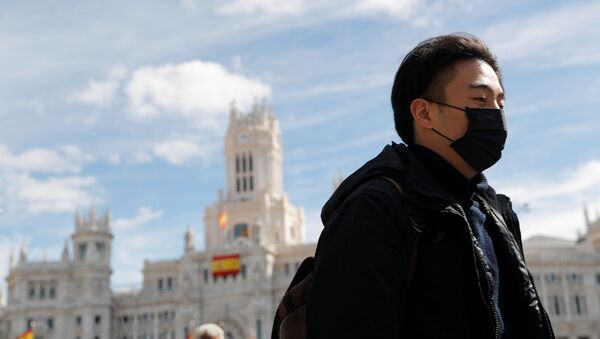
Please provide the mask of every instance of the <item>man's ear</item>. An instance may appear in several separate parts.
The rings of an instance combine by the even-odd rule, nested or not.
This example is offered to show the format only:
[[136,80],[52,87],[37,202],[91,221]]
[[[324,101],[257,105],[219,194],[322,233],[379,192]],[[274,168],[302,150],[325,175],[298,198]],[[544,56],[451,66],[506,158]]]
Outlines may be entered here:
[[431,119],[431,107],[430,102],[426,100],[421,98],[417,98],[412,101],[410,107],[411,113],[413,117],[415,124],[425,129],[430,129],[433,127]]

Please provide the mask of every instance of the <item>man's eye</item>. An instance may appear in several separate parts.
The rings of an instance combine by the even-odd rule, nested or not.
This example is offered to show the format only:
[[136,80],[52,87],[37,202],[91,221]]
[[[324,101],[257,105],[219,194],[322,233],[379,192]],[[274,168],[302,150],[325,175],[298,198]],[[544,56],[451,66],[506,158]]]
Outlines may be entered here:
[[487,101],[488,100],[484,97],[476,97],[478,98],[474,98],[474,99],[483,103],[486,103]]

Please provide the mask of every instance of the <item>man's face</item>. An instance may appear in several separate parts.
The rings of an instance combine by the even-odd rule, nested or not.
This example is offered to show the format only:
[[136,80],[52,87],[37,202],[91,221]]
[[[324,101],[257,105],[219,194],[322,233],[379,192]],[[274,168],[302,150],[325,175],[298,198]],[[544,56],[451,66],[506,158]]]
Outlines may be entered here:
[[[484,61],[472,59],[468,60],[460,61],[454,64],[454,69],[452,78],[445,88],[445,96],[444,103],[462,108],[503,108],[504,104],[504,93],[499,80],[493,69]],[[466,133],[468,126],[468,120],[465,112],[450,107],[434,104],[432,104],[432,123],[436,129],[451,139],[456,140],[460,138]]]

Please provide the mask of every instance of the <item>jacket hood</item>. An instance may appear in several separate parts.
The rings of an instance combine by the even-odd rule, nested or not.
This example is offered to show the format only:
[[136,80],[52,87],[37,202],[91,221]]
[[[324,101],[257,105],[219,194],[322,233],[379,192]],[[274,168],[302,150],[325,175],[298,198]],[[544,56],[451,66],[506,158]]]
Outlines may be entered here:
[[448,205],[452,198],[445,193],[433,179],[428,170],[420,164],[405,144],[397,144],[393,142],[389,145],[386,145],[383,149],[377,156],[366,163],[343,181],[323,207],[321,213],[321,220],[325,226],[330,216],[335,212],[357,187],[370,180],[375,178],[384,176],[396,180],[407,194],[405,194],[409,199],[412,194],[427,196],[430,203],[424,207],[441,209]]

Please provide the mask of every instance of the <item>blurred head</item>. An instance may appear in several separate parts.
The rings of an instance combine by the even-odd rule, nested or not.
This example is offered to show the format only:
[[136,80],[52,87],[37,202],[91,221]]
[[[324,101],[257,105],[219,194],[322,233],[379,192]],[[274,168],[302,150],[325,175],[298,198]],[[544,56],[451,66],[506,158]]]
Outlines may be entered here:
[[194,339],[225,339],[224,332],[218,325],[209,323],[210,324],[203,324],[197,328],[194,334]]
[[[416,143],[427,147],[440,155],[467,177],[475,175],[476,171],[463,160],[450,146],[451,142],[464,136],[468,128],[469,121],[465,112],[460,109],[468,108],[502,108],[504,104],[504,93],[497,59],[484,43],[474,36],[466,34],[451,34],[431,38],[422,42],[406,55],[400,66],[395,78],[391,96],[396,130],[404,142],[408,144]],[[459,108],[450,107],[442,104],[448,104]]]

